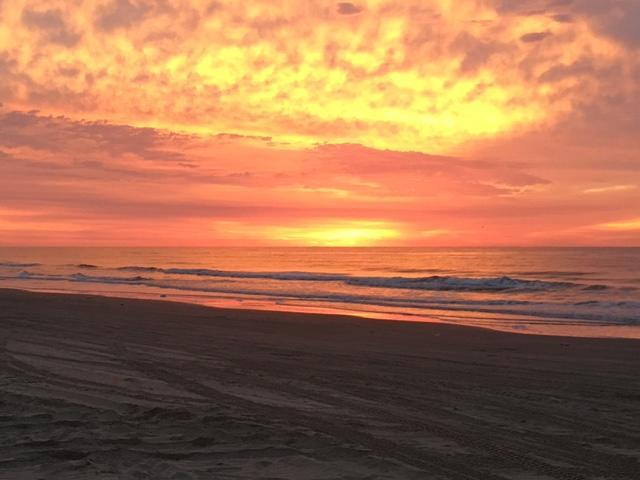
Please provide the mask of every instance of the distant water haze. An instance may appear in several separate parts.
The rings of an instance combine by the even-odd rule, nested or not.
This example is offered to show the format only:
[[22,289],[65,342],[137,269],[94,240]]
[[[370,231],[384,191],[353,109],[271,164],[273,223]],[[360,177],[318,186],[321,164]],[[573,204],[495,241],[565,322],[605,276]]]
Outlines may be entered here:
[[247,248],[0,248],[0,287],[57,292],[81,293],[171,300],[228,307],[352,314],[375,318],[456,323],[524,333],[541,333],[586,336],[640,337],[640,248]]

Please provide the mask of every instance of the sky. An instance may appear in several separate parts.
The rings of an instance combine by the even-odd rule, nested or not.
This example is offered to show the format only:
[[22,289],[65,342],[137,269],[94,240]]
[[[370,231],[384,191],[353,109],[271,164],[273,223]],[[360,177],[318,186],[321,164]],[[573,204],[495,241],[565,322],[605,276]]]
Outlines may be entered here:
[[237,245],[400,246],[640,246],[640,2],[633,0],[369,0],[346,2],[319,1],[103,0],[0,0],[0,245],[193,246]]

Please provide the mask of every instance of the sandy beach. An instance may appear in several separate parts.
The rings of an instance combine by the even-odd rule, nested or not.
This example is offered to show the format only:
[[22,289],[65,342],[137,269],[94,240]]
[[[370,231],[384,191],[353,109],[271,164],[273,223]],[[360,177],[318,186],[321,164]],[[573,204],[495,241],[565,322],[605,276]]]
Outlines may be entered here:
[[413,479],[518,480],[639,479],[640,471],[640,342],[632,340],[563,338],[513,334],[457,326],[366,320],[350,317],[216,309],[178,303],[0,290],[0,479]]

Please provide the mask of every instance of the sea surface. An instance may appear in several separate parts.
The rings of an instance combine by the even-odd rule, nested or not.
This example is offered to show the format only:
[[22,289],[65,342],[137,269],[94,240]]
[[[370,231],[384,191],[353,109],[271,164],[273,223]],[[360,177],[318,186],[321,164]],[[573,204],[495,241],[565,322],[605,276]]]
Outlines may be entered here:
[[346,314],[385,319],[455,323],[517,332],[585,336],[608,336],[640,338],[640,248],[49,248],[0,248],[0,287],[40,291],[95,294],[180,301],[227,307]]

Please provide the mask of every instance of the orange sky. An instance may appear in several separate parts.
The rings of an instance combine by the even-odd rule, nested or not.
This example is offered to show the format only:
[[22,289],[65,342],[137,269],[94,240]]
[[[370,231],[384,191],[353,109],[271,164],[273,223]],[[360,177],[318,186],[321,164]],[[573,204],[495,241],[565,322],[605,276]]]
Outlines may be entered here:
[[324,1],[48,0],[0,0],[0,245],[640,245],[640,15],[640,2],[633,0],[426,0],[335,2]]

